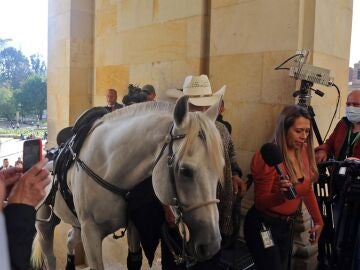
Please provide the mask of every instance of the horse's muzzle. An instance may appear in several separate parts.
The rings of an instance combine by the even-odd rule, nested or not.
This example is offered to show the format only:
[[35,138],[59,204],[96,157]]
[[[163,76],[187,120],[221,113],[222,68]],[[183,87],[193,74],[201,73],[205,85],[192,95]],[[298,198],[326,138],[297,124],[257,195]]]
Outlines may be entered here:
[[202,261],[207,260],[211,258],[220,250],[221,244],[221,238],[218,239],[205,244],[203,243],[201,243],[195,244],[195,256],[198,261]]

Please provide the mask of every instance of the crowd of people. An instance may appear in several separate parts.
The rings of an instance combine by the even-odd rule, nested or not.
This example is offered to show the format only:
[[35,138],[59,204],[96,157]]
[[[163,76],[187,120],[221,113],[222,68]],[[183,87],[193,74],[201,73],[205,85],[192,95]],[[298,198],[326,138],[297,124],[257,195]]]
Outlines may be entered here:
[[[4,158],[3,161],[2,167],[1,165],[0,167],[0,171],[9,169],[9,168],[13,167],[13,166],[9,164],[9,162],[8,158]],[[14,166],[14,167],[18,168],[22,168],[23,166],[23,162],[21,158],[22,157],[17,157],[19,158],[15,161]]]
[[111,112],[117,109],[137,103],[156,100],[155,99],[156,95],[155,88],[151,85],[145,85],[141,88],[135,85],[131,84],[130,83],[127,90],[127,94],[123,96],[122,102],[123,104],[118,103],[117,100],[117,91],[114,89],[108,89],[106,97],[107,103],[108,104],[104,107],[110,112]]
[[[294,221],[300,213],[303,202],[307,208],[313,221],[313,225],[309,232],[309,244],[317,244],[324,226],[323,219],[312,187],[318,178],[317,164],[325,161],[331,156],[338,160],[360,159],[360,89],[350,92],[347,98],[345,117],[340,120],[332,134],[325,143],[315,148],[313,140],[313,128],[310,115],[305,107],[297,105],[286,106],[278,117],[272,140],[264,143],[273,143],[280,152],[282,161],[275,166],[267,162],[260,150],[255,153],[251,162],[251,173],[254,181],[255,203],[245,216],[244,231],[245,239],[255,263],[256,269],[290,269],[291,262]],[[28,269],[31,242],[35,232],[35,206],[45,196],[44,188],[49,182],[48,171],[44,169],[47,159],[40,161],[27,172],[22,172],[21,160],[18,160],[14,167],[9,166],[8,160],[4,159],[0,172],[0,197],[3,211],[0,215],[0,236],[2,248],[0,254],[0,269],[10,269],[9,263],[13,269]],[[210,81],[206,75],[186,77],[182,90],[166,92],[169,97],[177,98],[183,95],[189,96],[189,110],[203,112],[220,100],[219,113],[216,124],[223,142],[225,163],[224,174],[224,183],[218,185],[217,196],[219,200],[219,225],[224,244],[232,235],[237,234],[233,225],[233,209],[237,194],[243,196],[247,190],[246,182],[242,178],[242,171],[238,164],[234,145],[231,135],[231,124],[223,119],[225,86],[215,93],[211,90]],[[109,88],[106,96],[107,102],[106,109],[110,112],[135,103],[153,101],[156,97],[156,91],[152,85],[145,85],[141,88],[133,85],[129,85],[128,92],[122,100],[123,104],[117,103],[117,91]],[[163,244],[162,249],[163,269],[186,269],[185,265],[175,265],[171,253]],[[210,260],[198,264],[192,269],[220,269],[218,265],[219,253]],[[175,218],[168,206],[163,206],[165,220],[174,228]],[[289,189],[295,190],[292,198],[288,196]]]
[[[348,97],[346,117],[352,119],[353,125],[350,121],[343,120],[347,125],[335,129],[334,133],[325,144],[318,147],[315,155],[311,118],[306,108],[296,105],[288,106],[280,113],[272,142],[279,148],[283,161],[279,166],[285,173],[285,177],[279,176],[275,167],[268,165],[264,160],[260,152],[256,152],[251,163],[251,173],[254,180],[255,204],[248,212],[245,219],[244,234],[257,269],[290,269],[292,250],[293,228],[294,222],[300,211],[303,202],[306,206],[313,220],[313,225],[309,232],[309,240],[310,244],[316,244],[320,237],[324,224],[313,188],[318,176],[317,163],[324,161],[331,152],[335,152],[334,148],[342,143],[335,143],[334,134],[339,133],[338,129],[345,133],[347,127],[357,126],[353,115],[357,105],[352,99],[360,93],[360,91],[355,91]],[[220,220],[219,224],[224,241],[233,233],[231,229],[232,219],[232,208],[235,200],[233,195],[239,190],[243,195],[246,190],[245,180],[241,179],[242,173],[236,162],[236,155],[231,137],[231,124],[223,119],[224,102],[222,99],[217,122],[217,126],[223,139],[226,164],[225,171],[225,186],[219,185],[218,190]],[[183,95],[189,95],[189,111],[204,111],[216,102],[220,96],[224,97],[225,87],[213,94],[206,75],[186,77],[182,90],[172,90],[167,92],[167,96],[177,98]],[[357,158],[357,153],[353,154],[352,150],[358,139],[355,134],[347,141],[342,137],[338,138],[339,142],[353,142],[349,149],[346,145],[341,147],[347,154],[337,158],[343,159],[352,156]],[[168,255],[170,259],[162,257],[164,269],[182,269],[181,265],[176,267],[169,253],[163,245],[162,252]],[[171,212],[164,206],[165,216],[168,223],[174,223],[174,218]],[[290,199],[285,195],[290,186],[295,189],[296,194],[295,198]],[[142,93],[140,87],[134,90],[132,85],[129,89],[129,96],[133,93]],[[141,99],[134,99],[134,103],[147,101],[145,97]],[[203,267],[198,263],[196,269],[205,269],[209,265]],[[214,265],[218,256],[209,261]],[[356,119],[360,123],[360,119]]]

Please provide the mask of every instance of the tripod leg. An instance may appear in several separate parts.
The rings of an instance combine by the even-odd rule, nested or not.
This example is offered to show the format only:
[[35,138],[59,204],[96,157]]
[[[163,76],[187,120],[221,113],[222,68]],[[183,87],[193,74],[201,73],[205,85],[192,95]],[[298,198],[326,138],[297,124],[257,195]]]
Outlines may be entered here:
[[331,264],[334,269],[341,269],[342,259],[342,245],[344,237],[344,228],[347,217],[347,208],[345,202],[343,198],[340,198],[340,199],[333,202],[333,209],[335,225],[335,230],[333,242],[333,255],[331,259]]
[[356,238],[356,242],[354,248],[354,254],[352,264],[352,268],[350,269],[360,269],[360,245],[359,240],[360,236],[359,233],[359,229]]
[[359,206],[354,202],[346,202],[343,209],[344,215],[342,219],[344,221],[342,226],[338,227],[340,231],[338,241],[339,254],[338,259],[339,257],[338,265],[339,269],[347,270],[352,269],[360,269],[358,268],[353,268],[355,261],[358,256],[359,251],[355,250],[355,246],[359,244],[357,240],[358,234]]
[[311,121],[313,128],[314,133],[316,138],[319,145],[323,144],[323,141],[317,124],[315,118],[315,114],[312,106],[308,106],[308,111],[311,117]]
[[356,214],[354,218],[354,223],[355,237],[354,241],[355,243],[353,249],[352,267],[350,268],[356,270],[356,269],[360,269],[360,212],[359,214],[360,207],[359,203],[357,203],[357,207],[355,208]]

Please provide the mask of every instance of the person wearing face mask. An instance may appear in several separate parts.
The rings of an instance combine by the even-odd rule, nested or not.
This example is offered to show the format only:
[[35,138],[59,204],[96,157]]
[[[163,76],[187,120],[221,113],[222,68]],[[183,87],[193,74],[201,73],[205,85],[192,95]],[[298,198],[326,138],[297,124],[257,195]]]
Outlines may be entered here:
[[[315,157],[317,163],[325,162],[328,158],[332,157],[336,160],[343,161],[347,159],[356,160],[360,160],[360,89],[352,91],[348,94],[345,113],[347,115],[341,119],[330,136],[325,143],[315,148]],[[343,215],[348,211],[344,211],[345,208],[344,201],[347,195],[343,192],[344,178],[339,176],[339,167],[335,165],[330,168],[330,179],[329,183],[331,187],[331,211],[332,221],[325,224],[325,230],[327,233],[320,239],[320,243],[324,242],[326,237],[328,240],[330,235],[334,243],[342,243],[348,239],[343,237],[349,232],[349,224],[355,225],[356,221],[352,218],[348,219]],[[353,256],[355,264],[353,269],[360,269],[359,259],[354,258],[360,258],[360,249],[355,247]],[[351,234],[350,238],[353,243],[360,243],[360,233]],[[332,249],[342,254],[347,254],[340,245]],[[360,223],[358,226],[358,231],[360,231]],[[342,255],[337,257],[345,258]]]
[[341,119],[330,136],[328,140],[323,144],[319,146],[315,149],[315,156],[317,163],[325,162],[331,155],[337,160],[344,160],[348,158],[355,159],[360,159],[360,89],[351,91],[347,97],[346,108],[346,116]]

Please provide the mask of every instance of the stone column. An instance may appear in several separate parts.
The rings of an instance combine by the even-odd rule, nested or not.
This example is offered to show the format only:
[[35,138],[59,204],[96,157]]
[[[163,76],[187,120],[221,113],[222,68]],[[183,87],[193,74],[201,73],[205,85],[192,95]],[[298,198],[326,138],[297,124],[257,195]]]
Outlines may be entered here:
[[48,39],[48,117],[49,142],[50,146],[56,145],[56,135],[62,128],[73,125],[78,116],[86,109],[92,106],[93,76],[93,35],[94,13],[94,0],[78,1],[65,1],[49,0],[48,30],[49,34]]

